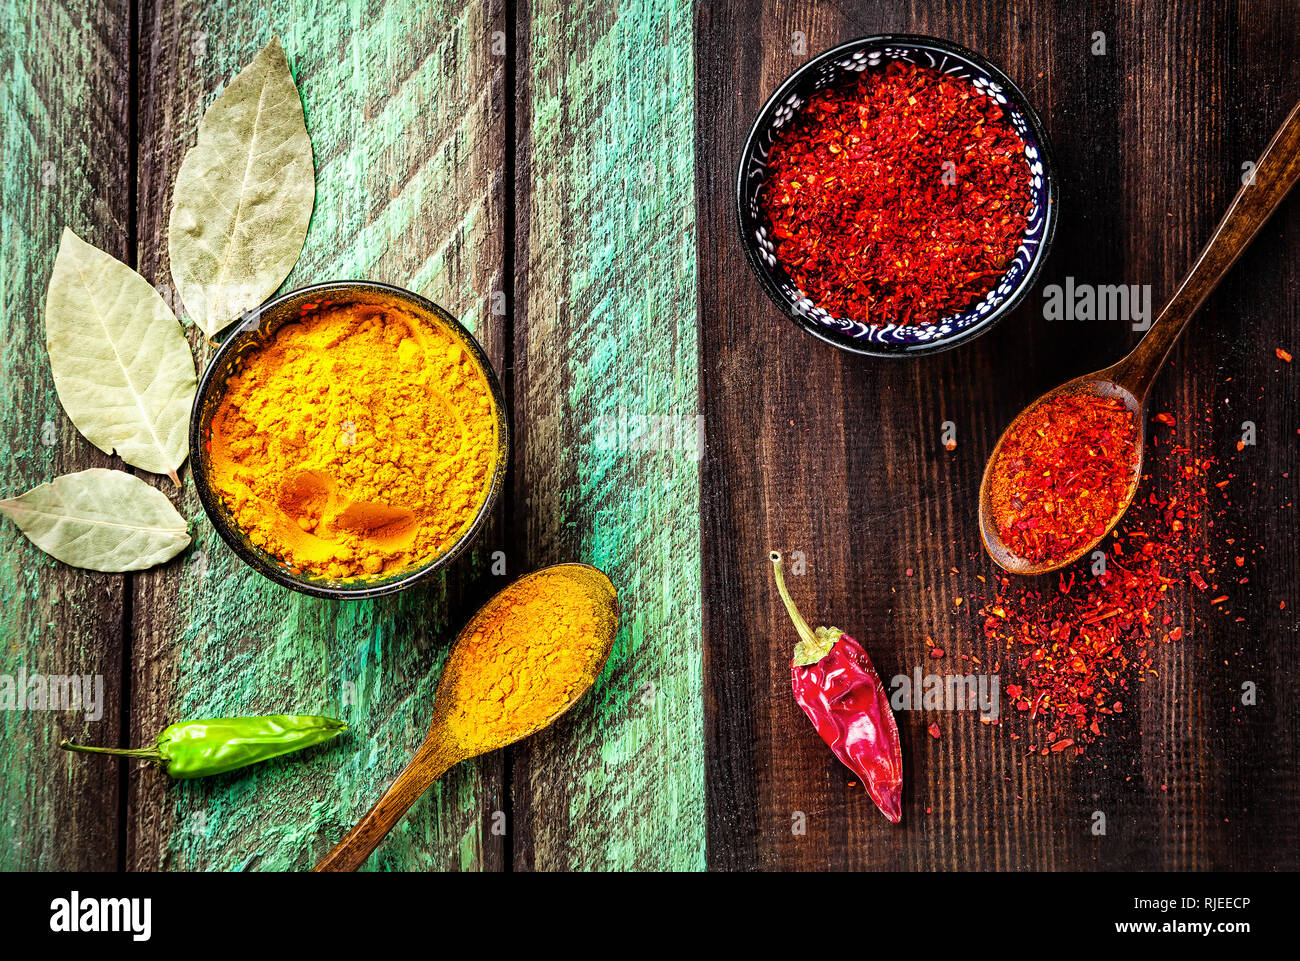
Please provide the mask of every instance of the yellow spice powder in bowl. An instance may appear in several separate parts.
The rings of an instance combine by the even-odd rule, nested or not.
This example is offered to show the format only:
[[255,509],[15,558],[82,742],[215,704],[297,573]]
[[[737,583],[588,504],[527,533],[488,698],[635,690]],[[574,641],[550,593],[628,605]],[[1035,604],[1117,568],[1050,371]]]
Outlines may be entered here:
[[199,489],[206,508],[235,550],[269,576],[298,589],[329,596],[372,596],[401,588],[439,568],[469,541],[490,509],[504,474],[507,431],[500,388],[482,351],[464,328],[434,305],[406,291],[372,284],[327,284],[286,295],[243,324],[223,347],[205,374],[196,405]]

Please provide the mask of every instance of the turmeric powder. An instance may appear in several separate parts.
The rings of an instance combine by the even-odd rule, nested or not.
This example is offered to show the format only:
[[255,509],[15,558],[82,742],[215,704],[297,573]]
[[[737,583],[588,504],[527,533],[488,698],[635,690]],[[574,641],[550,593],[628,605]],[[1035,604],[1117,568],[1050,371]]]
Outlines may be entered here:
[[617,624],[617,601],[612,586],[602,573],[579,565],[560,565],[519,580],[494,598],[468,627],[456,649],[438,692],[437,710],[443,714],[452,741],[473,754],[498,747],[531,733],[551,722],[583,693],[603,667]]
[[437,557],[453,545],[474,520],[488,494],[498,455],[497,417],[487,375],[450,330],[397,305],[355,304],[322,307],[279,329],[268,343],[241,361],[241,369],[230,377],[212,422],[210,452],[213,487],[251,542],[297,571],[332,580],[389,576]]

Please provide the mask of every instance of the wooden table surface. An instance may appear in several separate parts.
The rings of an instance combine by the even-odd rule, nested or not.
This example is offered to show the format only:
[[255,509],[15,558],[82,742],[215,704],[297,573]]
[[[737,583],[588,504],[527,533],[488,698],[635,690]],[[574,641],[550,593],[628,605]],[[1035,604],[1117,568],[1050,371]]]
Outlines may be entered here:
[[[1189,638],[1159,650],[1154,678],[1128,703],[1127,739],[1109,738],[1083,758],[1023,759],[1025,743],[981,725],[973,714],[900,713],[907,776],[903,830],[881,819],[850,773],[830,759],[789,698],[790,632],[771,586],[768,548],[805,552],[809,573],[793,586],[813,623],[833,623],[864,643],[885,678],[928,664],[925,636],[947,652],[942,672],[961,667],[963,654],[995,661],[967,599],[996,568],[980,553],[976,496],[984,463],[1002,427],[1043,389],[1117,360],[1139,337],[1127,321],[1045,321],[1039,292],[991,332],[951,352],[906,361],[864,360],[828,348],[779,318],[748,272],[735,238],[732,186],[741,141],[766,96],[807,57],[792,52],[796,30],[806,35],[811,55],[854,37],[893,32],[936,34],[981,51],[1025,91],[1049,128],[1060,182],[1060,226],[1041,284],[1150,284],[1156,307],[1170,294],[1241,184],[1242,164],[1256,157],[1300,95],[1300,43],[1293,4],[989,3],[767,5],[750,17],[705,4],[697,16],[697,161],[704,402],[711,448],[703,464],[709,866],[895,869],[1294,868],[1300,861],[1297,797],[1297,568],[1295,496],[1300,457],[1297,373],[1273,352],[1298,343],[1297,264],[1300,259],[1300,197],[1291,197],[1197,317],[1154,390],[1151,411],[1178,411],[1181,439],[1209,405],[1216,410],[1210,444],[1226,458],[1248,419],[1258,424],[1259,443],[1236,457],[1238,512],[1251,546],[1251,583],[1231,590],[1238,622],[1211,614],[1203,597],[1182,605]],[[1239,705],[1241,685],[1251,680],[1261,693],[1256,708]],[[956,450],[942,446],[943,422],[956,424]],[[794,811],[807,814],[807,834],[792,832]],[[1096,32],[1104,33],[1106,54],[1093,54]],[[1092,833],[1102,811],[1106,834]]]
[[[939,741],[924,733],[934,714],[900,713],[908,775],[903,826],[890,826],[816,736],[789,696],[791,631],[771,586],[768,548],[805,552],[809,573],[794,586],[811,620],[832,621],[864,642],[886,677],[925,663],[925,636],[956,654],[985,654],[978,617],[957,605],[992,568],[979,551],[974,498],[984,459],[1005,422],[1043,388],[1118,358],[1139,337],[1126,322],[1045,322],[1038,292],[991,333],[953,352],[902,362],[849,357],[793,328],[765,297],[744,262],[734,226],[733,179],[741,142],[763,101],[801,62],[846,39],[885,32],[933,33],[972,47],[998,64],[1027,92],[1051,133],[1061,185],[1061,224],[1043,282],[1150,284],[1157,304],[1181,276],[1300,89],[1300,40],[1289,0],[1192,5],[1011,2],[848,3],[528,0],[372,0],[368,3],[19,0],[0,24],[3,195],[0,352],[0,497],[65,472],[115,463],[80,437],[60,409],[44,350],[43,301],[59,235],[66,225],[167,290],[166,225],[175,175],[206,105],[275,33],[280,36],[302,94],[317,165],[317,202],[303,255],[284,289],[330,279],[369,278],[416,289],[461,317],[483,342],[506,386],[514,433],[511,485],[490,530],[445,579],[382,601],[343,603],[305,597],[268,583],[232,556],[204,516],[191,482],[158,484],[193,522],[195,544],[167,566],[130,576],[63,568],[0,524],[0,673],[103,674],[107,701],[102,721],[63,712],[0,712],[0,869],[305,869],[367,809],[422,740],[440,664],[458,627],[505,580],[491,571],[500,551],[512,576],[553,561],[586,560],[610,572],[626,612],[610,667],[592,696],[551,732],[454,770],[414,807],[369,863],[376,869],[1294,868],[1300,865],[1295,659],[1300,598],[1294,498],[1300,446],[1296,373],[1273,350],[1297,347],[1300,197],[1288,201],[1203,310],[1157,386],[1152,409],[1215,410],[1211,443],[1227,458],[1247,419],[1260,438],[1233,461],[1240,495],[1225,522],[1249,532],[1251,582],[1233,590],[1234,621],[1187,599],[1188,639],[1159,650],[1160,678],[1142,687],[1133,730],[1083,757],[1040,761],[969,715],[942,715]],[[178,718],[278,712],[337,714],[352,726],[338,745],[199,782],[172,783],[152,769],[61,754],[60,738],[140,745]],[[601,442],[610,423],[703,415],[704,455]],[[1258,685],[1258,706],[1239,706],[1244,682]],[[942,447],[943,422],[957,425],[957,450]],[[200,365],[209,351],[190,330]]]

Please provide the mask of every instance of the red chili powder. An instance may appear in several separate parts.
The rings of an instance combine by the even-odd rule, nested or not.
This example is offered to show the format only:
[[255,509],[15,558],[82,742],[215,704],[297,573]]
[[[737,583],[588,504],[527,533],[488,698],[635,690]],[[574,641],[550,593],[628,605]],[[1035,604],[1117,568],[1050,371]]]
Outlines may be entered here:
[[1152,659],[1157,643],[1181,641],[1185,627],[1175,623],[1175,606],[1190,583],[1208,589],[1201,570],[1213,576],[1215,567],[1205,548],[1205,529],[1215,525],[1209,517],[1209,473],[1213,462],[1182,447],[1172,447],[1159,484],[1167,493],[1151,493],[1135,502],[1105,552],[1104,567],[1088,557],[1043,585],[1046,578],[999,578],[996,595],[982,606],[985,636],[1006,653],[1017,680],[1004,688],[1015,711],[1035,725],[1031,751],[1044,755],[1071,749],[1078,753],[1103,734],[1108,718],[1124,712],[1136,685],[1153,673]]
[[1130,491],[1138,458],[1140,435],[1133,413],[1118,399],[1086,393],[1059,395],[1028,410],[1006,436],[990,471],[990,494],[993,518],[1001,541],[1013,554],[1034,564],[1062,560],[1103,535]]
[[795,284],[820,307],[837,317],[876,325],[938,322],[968,307],[991,291],[1013,258],[1027,225],[1031,177],[1023,144],[1000,105],[968,81],[927,68],[893,60],[888,66],[815,93],[775,140],[769,159],[769,178],[760,201],[775,243],[775,256]]

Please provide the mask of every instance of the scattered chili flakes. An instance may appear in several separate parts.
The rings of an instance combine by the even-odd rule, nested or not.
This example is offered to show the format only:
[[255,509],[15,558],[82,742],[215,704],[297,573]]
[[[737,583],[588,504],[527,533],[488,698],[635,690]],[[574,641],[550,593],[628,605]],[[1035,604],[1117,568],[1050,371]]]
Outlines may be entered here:
[[1290,352],[1278,346],[1275,351],[1277,357],[1287,363],[1291,363],[1293,358]]
[[1106,562],[1096,575],[1091,561],[1081,561],[1059,573],[1052,584],[1041,578],[997,577],[994,594],[981,604],[986,639],[1008,653],[1013,680],[1003,688],[1022,722],[1034,726],[1032,754],[1047,756],[1069,749],[1082,754],[1087,744],[1106,735],[1108,720],[1124,713],[1124,703],[1140,681],[1157,676],[1153,660],[1160,637],[1174,643],[1186,637],[1184,626],[1171,626],[1181,589],[1191,584],[1208,591],[1203,571],[1213,574],[1216,566],[1208,552],[1206,531],[1215,526],[1208,493],[1224,496],[1210,480],[1213,461],[1182,447],[1166,447],[1159,457],[1160,489],[1138,497],[1106,550]]
[[962,311],[993,289],[1020,246],[1031,205],[1031,175],[1022,142],[1001,105],[967,80],[931,68],[896,61],[815,93],[777,136],[768,159],[769,177],[760,199],[780,265],[805,296],[836,317],[873,325],[933,323]]
[[928,725],[927,730],[931,737],[937,740],[941,738],[941,730],[936,722],[932,722]]

